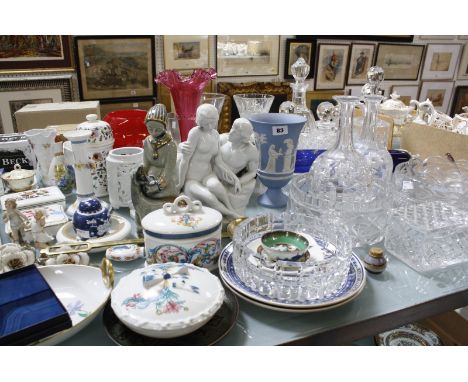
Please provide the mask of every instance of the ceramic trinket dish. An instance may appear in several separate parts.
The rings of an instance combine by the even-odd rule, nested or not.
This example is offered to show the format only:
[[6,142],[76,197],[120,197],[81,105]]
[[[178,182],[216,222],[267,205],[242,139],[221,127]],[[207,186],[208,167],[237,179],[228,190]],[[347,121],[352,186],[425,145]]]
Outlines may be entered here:
[[414,323],[410,323],[401,327],[382,333],[381,333],[373,338],[378,346],[442,346],[443,344],[439,336],[434,332],[419,325]]
[[34,179],[35,171],[33,170],[22,169],[19,164],[14,164],[14,170],[2,175],[2,179],[6,182],[8,187],[11,191],[16,192],[26,191],[31,189],[34,183]]
[[135,244],[121,244],[123,245],[118,245],[111,247],[106,250],[106,258],[113,261],[122,262],[126,262],[135,260],[141,258],[144,254],[144,248],[139,246]]
[[309,242],[304,236],[294,232],[288,231],[272,231],[262,235],[261,240],[263,251],[270,261],[284,260],[285,261],[298,261],[306,252],[309,246]]
[[108,154],[113,147],[114,141],[112,130],[110,125],[106,122],[99,120],[97,114],[90,114],[86,116],[87,121],[78,125],[77,130],[87,130],[92,132],[88,139],[88,144],[87,146],[89,159],[93,164],[91,171],[94,192],[97,197],[107,196],[108,192],[107,179],[106,162],[106,158]]
[[215,269],[221,248],[222,214],[216,210],[204,206],[198,201],[194,201],[182,194],[171,203],[166,203],[163,208],[146,215],[142,222],[145,241],[145,250],[148,264],[171,262],[191,263],[211,269]]
[[121,279],[113,291],[111,297],[111,306],[118,318],[133,331],[146,336],[158,338],[171,338],[185,335],[196,330],[208,322],[223,304],[224,290],[218,278],[205,269],[189,264],[183,264],[170,262],[165,264],[154,264],[143,269],[138,269]]

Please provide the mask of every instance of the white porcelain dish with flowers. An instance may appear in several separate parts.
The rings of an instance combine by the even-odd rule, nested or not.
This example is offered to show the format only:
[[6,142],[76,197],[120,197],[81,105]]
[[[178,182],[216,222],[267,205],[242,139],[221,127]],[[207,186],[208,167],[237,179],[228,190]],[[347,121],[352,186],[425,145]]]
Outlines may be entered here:
[[207,323],[223,304],[224,290],[219,279],[206,269],[189,264],[169,262],[162,264],[154,264],[145,268],[136,270],[122,278],[111,294],[111,306],[117,316],[127,327],[136,332],[143,335],[156,338],[169,338],[178,337],[193,332]]

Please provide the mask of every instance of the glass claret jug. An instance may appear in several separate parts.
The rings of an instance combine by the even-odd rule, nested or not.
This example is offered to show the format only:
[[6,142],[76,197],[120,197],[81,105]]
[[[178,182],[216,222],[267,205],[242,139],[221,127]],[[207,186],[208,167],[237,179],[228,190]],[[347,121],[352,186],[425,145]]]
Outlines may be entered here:
[[309,176],[310,183],[308,193],[313,196],[309,201],[319,214],[332,219],[338,219],[343,222],[353,237],[354,245],[372,244],[382,240],[382,231],[384,227],[380,221],[386,221],[382,207],[382,200],[384,196],[374,184],[375,179],[373,170],[366,158],[355,149],[352,136],[353,116],[354,109],[359,103],[359,98],[350,96],[337,96],[333,98],[340,104],[340,114],[338,124],[338,137],[335,146],[317,158],[313,164]]

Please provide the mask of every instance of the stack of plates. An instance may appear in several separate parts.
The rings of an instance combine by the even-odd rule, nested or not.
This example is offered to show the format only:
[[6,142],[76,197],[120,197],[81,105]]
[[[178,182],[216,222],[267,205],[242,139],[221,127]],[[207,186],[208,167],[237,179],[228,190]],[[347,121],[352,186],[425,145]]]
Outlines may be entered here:
[[363,265],[357,256],[353,254],[350,269],[345,283],[334,293],[326,297],[301,301],[285,301],[274,297],[262,295],[245,284],[239,277],[236,272],[233,262],[233,254],[234,248],[232,242],[223,249],[219,259],[219,271],[221,278],[227,287],[241,298],[253,304],[272,310],[291,312],[313,312],[330,309],[340,306],[349,302],[361,293],[365,285],[365,270]]

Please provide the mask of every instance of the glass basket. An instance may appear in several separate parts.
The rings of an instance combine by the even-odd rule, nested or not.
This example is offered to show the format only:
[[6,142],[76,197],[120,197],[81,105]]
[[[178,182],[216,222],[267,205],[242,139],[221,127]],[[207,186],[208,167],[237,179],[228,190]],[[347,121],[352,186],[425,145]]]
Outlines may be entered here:
[[[304,215],[283,213],[278,215],[267,214],[248,219],[238,226],[233,237],[234,250],[233,261],[236,272],[241,280],[248,286],[263,296],[276,298],[291,303],[326,297],[340,288],[345,282],[349,272],[352,253],[351,248],[351,240],[343,230],[322,226],[316,220],[313,226],[318,228],[310,229],[311,218]],[[262,235],[273,230],[285,230],[297,232],[307,237],[311,245],[303,261],[282,261],[270,262],[259,254]]]

